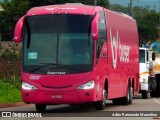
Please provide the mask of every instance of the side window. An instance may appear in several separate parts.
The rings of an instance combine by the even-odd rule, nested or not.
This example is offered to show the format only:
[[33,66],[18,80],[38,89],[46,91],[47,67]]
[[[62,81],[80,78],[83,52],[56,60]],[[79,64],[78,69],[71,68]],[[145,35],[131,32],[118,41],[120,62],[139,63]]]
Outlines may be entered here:
[[98,60],[100,56],[100,55],[104,42],[98,41],[97,42],[97,54],[96,52],[97,56],[97,62]]
[[99,39],[97,41],[97,62],[100,56],[101,51],[104,43],[106,40],[106,28],[105,13],[102,11],[98,12],[99,16],[100,14],[100,19],[98,23],[99,35]]
[[99,14],[100,15],[100,19],[98,23],[99,35],[99,39],[107,40],[106,39],[106,27],[105,14],[103,11],[100,11]]

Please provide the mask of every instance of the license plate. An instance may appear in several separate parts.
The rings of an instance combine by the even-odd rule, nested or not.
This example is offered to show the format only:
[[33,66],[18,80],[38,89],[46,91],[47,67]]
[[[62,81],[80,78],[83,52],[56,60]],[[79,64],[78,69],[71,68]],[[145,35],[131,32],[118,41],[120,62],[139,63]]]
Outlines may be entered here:
[[51,98],[62,98],[64,96],[60,95],[52,95]]

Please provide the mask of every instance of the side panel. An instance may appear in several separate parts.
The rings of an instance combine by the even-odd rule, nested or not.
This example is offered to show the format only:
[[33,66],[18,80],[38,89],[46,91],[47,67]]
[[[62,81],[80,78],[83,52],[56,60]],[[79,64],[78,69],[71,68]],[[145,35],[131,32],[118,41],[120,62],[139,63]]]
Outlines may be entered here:
[[137,28],[136,21],[129,17],[129,16],[117,13],[107,10],[105,11],[106,15],[107,34],[108,52],[108,64],[107,66],[109,71],[108,72],[109,79],[108,98],[109,99],[126,96],[128,83],[128,80],[131,80],[131,86],[132,84],[132,80],[134,80],[134,88],[135,92],[138,92],[138,88],[139,82],[138,78],[139,72],[139,64],[138,66],[139,58],[139,44]]
[[[82,74],[66,75],[40,75],[24,73],[22,72],[22,79],[23,81],[35,86],[39,89],[38,90],[30,91],[22,90],[23,101],[33,103],[47,104],[76,103],[81,103],[97,101],[102,100],[103,91],[104,83],[104,79],[107,78],[108,82],[108,99],[111,99],[126,96],[127,90],[128,80],[134,79],[134,87],[136,92],[138,91],[139,71],[139,48],[138,35],[137,31],[136,22],[132,19],[114,12],[105,9],[106,16],[107,40],[103,45],[102,50],[100,57],[98,61],[98,65],[94,68],[93,72],[86,73]],[[95,89],[87,90],[80,90],[76,88],[81,85],[92,80],[95,80]],[[53,8],[51,7],[45,7],[37,14],[47,14],[41,12],[44,9],[51,12],[57,8]],[[81,9],[74,8],[74,12],[71,13],[80,14],[79,11],[85,11]],[[71,8],[63,7],[62,11],[67,11],[71,10]],[[33,10],[29,12],[28,11],[28,15],[35,11]],[[36,77],[37,75],[39,79],[32,79]],[[107,53],[106,56],[102,53]],[[92,11],[91,9],[89,13]]]

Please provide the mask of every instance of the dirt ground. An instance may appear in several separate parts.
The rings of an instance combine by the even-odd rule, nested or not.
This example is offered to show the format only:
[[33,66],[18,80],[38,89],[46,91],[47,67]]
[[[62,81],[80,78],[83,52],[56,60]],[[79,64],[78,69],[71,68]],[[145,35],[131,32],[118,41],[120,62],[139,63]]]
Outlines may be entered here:
[[29,104],[25,104],[24,102],[20,102],[16,103],[0,103],[0,108],[4,108],[13,107],[23,106],[27,106]]

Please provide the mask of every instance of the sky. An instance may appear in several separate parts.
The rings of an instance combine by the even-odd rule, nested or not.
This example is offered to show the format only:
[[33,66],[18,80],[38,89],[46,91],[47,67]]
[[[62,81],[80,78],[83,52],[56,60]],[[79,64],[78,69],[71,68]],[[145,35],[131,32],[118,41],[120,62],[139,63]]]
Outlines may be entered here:
[[[143,6],[143,7],[148,6],[151,8],[149,9],[159,10],[160,6],[159,2],[160,4],[160,0],[132,0],[133,7],[134,6]],[[111,4],[119,4],[124,6],[128,6],[128,4],[130,0],[109,0]]]

